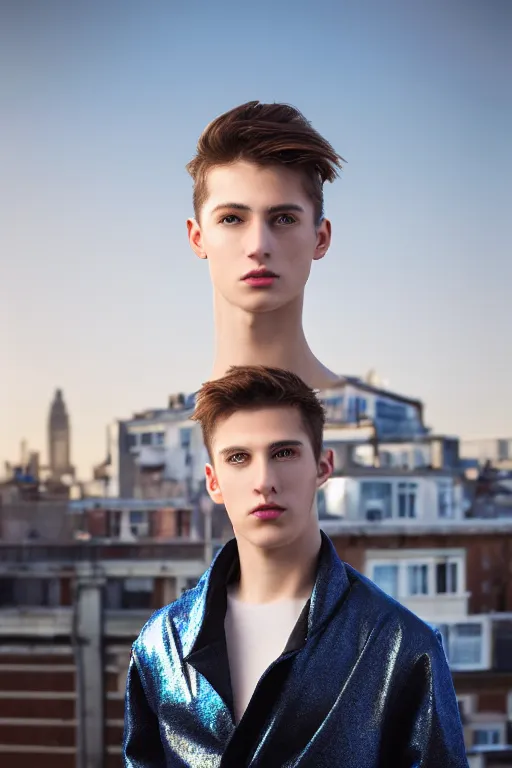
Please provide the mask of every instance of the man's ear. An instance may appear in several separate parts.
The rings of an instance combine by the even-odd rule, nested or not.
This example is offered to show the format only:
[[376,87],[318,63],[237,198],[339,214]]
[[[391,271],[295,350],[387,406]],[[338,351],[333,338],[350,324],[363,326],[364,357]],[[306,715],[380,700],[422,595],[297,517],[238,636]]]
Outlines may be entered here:
[[203,240],[200,226],[196,219],[190,218],[187,221],[187,229],[189,242],[191,247],[197,256],[202,259],[207,259],[207,255],[203,247]]
[[327,450],[322,452],[318,465],[317,482],[317,488],[321,487],[329,478],[332,474],[334,469],[334,455],[332,449]]
[[317,229],[317,238],[313,260],[318,260],[324,257],[331,243],[331,222],[327,219],[324,218],[321,222]]
[[212,500],[215,504],[223,504],[223,498],[217,479],[213,466],[209,464],[206,464],[205,469],[206,483],[206,487],[209,495]]

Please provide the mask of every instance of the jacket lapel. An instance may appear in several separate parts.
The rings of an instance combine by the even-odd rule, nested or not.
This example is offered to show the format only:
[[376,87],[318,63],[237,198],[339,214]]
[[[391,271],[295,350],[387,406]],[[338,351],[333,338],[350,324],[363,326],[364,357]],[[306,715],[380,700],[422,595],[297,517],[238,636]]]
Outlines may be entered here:
[[190,638],[189,649],[185,650],[184,663],[189,664],[207,680],[221,698],[228,709],[233,720],[234,714],[233,698],[224,626],[227,604],[227,592],[226,585],[238,567],[236,540],[231,540],[223,548],[213,563],[206,575],[200,620],[194,638]]

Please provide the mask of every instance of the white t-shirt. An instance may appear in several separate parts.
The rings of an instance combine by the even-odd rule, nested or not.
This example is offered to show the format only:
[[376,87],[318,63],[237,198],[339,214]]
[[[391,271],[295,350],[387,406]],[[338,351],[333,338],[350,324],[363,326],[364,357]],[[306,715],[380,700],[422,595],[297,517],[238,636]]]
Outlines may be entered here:
[[226,640],[234,702],[235,722],[239,722],[250,700],[260,678],[266,670],[283,652],[293,629],[308,599],[306,598],[281,600],[263,604],[245,603],[228,593],[228,598],[225,625]]

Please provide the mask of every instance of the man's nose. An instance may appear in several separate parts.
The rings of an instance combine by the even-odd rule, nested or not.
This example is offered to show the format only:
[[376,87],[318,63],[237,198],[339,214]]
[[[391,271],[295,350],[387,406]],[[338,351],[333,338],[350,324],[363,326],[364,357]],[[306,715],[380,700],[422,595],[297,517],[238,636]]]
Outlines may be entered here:
[[254,484],[254,490],[259,494],[265,497],[278,492],[276,474],[270,461],[264,460],[257,463],[255,470],[256,474]]
[[245,245],[246,251],[246,255],[253,259],[267,259],[272,254],[272,236],[269,225],[266,221],[255,218],[250,224],[246,231],[246,240]]

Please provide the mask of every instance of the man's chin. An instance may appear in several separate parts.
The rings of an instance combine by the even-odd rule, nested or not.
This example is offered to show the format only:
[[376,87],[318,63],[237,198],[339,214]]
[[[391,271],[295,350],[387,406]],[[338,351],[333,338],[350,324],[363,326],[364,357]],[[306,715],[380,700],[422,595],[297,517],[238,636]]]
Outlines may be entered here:
[[248,297],[244,297],[244,301],[231,301],[232,306],[240,310],[257,315],[264,314],[282,309],[293,302],[294,298],[281,295],[272,294],[270,291],[265,294],[261,291],[261,295],[256,295]]
[[265,551],[272,551],[292,544],[296,536],[296,532],[284,526],[276,525],[270,522],[257,531],[250,531],[244,535],[245,540],[256,548]]

